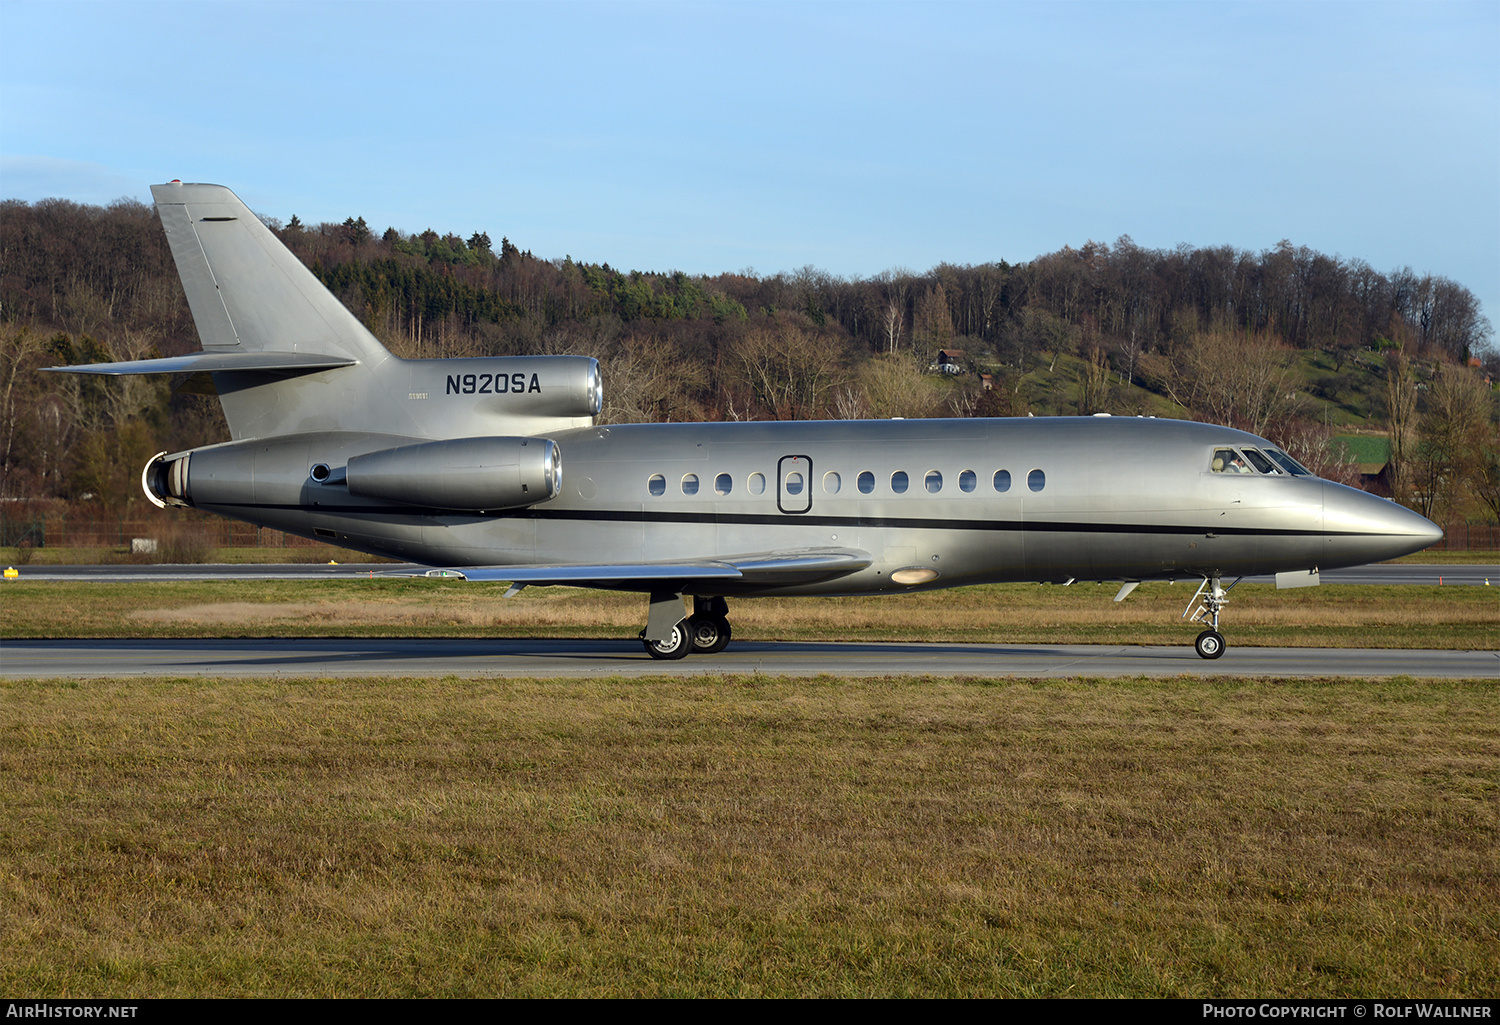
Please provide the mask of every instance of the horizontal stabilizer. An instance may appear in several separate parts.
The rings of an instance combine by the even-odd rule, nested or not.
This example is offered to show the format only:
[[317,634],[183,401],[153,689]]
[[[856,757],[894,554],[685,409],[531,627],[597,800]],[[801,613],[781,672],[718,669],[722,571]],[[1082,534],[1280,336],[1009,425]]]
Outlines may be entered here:
[[298,352],[236,351],[232,352],[199,352],[177,357],[107,363],[99,363],[43,368],[49,371],[106,375],[134,375],[239,371],[258,371],[291,375],[307,373],[353,365],[357,361],[347,357]]
[[497,566],[442,569],[443,576],[459,576],[472,581],[589,586],[631,590],[654,590],[677,581],[685,586],[694,582],[719,580],[772,587],[832,578],[856,572],[871,565],[871,555],[858,550],[829,548],[772,552],[697,561],[648,563],[574,564],[543,566]]

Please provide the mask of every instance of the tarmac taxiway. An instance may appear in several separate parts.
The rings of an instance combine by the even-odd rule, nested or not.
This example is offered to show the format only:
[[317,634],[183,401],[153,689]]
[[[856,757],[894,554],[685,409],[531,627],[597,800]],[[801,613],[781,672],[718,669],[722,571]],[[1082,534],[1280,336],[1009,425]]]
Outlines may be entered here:
[[636,640],[423,639],[6,640],[0,650],[0,677],[15,678],[183,677],[555,677],[729,674],[872,676],[911,675],[987,677],[1150,676],[1396,677],[1500,678],[1500,651],[1231,647],[1220,660],[1200,660],[1190,646],[1030,645],[929,643],[739,642],[720,654],[666,662],[651,659]]

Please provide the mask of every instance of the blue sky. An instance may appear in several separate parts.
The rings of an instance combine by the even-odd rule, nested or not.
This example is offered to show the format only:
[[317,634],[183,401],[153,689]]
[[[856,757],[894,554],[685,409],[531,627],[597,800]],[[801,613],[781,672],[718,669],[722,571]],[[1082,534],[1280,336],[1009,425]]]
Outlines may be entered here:
[[811,265],[845,277],[950,262],[1022,261],[1061,247],[1128,234],[1144,247],[1226,244],[1259,252],[1283,238],[1331,254],[1448,276],[1473,290],[1493,322],[1500,307],[1500,2],[1470,3],[299,3],[0,3],[0,197],[105,202],[172,178],[229,184],[260,214],[312,223],[363,215],[375,230],[489,232],[544,257],[572,256],[625,269],[776,272]]

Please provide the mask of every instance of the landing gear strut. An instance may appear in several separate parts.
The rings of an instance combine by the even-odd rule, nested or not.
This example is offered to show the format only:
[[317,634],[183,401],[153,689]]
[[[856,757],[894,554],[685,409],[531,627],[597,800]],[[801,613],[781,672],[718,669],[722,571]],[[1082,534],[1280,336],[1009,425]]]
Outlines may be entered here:
[[661,660],[677,660],[685,657],[692,648],[692,641],[687,619],[683,618],[684,608],[681,594],[669,591],[651,593],[647,626],[640,634],[646,651],[654,658]]
[[1226,648],[1226,642],[1219,630],[1219,619],[1222,608],[1228,602],[1227,593],[1244,578],[1238,578],[1227,588],[1222,586],[1221,578],[1218,574],[1205,578],[1182,615],[1187,618],[1194,605],[1201,597],[1202,601],[1192,613],[1190,621],[1203,623],[1208,627],[1196,637],[1194,646],[1198,655],[1205,659],[1218,659]]
[[644,647],[651,657],[662,660],[683,659],[689,652],[711,654],[722,651],[730,641],[731,631],[727,616],[727,604],[722,597],[694,597],[694,614],[684,620],[682,594],[671,592],[652,592],[647,627],[640,633]]

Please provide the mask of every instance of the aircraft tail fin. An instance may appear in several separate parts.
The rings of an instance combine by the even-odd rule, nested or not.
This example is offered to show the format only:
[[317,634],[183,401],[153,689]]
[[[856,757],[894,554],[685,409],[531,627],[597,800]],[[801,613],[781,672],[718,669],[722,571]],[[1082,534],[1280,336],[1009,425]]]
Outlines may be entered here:
[[373,336],[270,231],[230,189],[217,185],[174,182],[151,188],[205,352],[302,352],[349,357],[372,366],[390,355]]
[[405,360],[397,359],[229,189],[217,185],[174,182],[151,187],[204,350],[179,357],[50,368],[84,374],[192,374],[185,386],[204,391],[210,378],[234,440],[329,432],[361,432],[408,439],[511,437],[588,426],[603,402],[596,362],[578,357],[490,357]]
[[377,382],[388,376],[387,366],[397,361],[230,189],[220,185],[176,182],[152,186],[152,192],[204,350],[179,359],[100,366],[97,373],[205,372],[211,375],[233,438],[273,436],[315,430],[360,429],[369,418],[366,406]]

